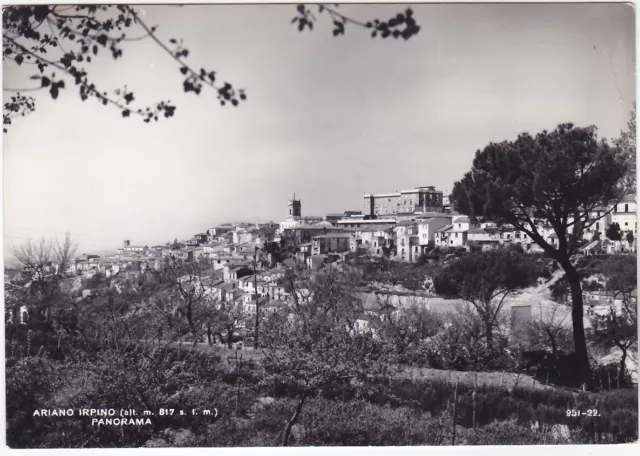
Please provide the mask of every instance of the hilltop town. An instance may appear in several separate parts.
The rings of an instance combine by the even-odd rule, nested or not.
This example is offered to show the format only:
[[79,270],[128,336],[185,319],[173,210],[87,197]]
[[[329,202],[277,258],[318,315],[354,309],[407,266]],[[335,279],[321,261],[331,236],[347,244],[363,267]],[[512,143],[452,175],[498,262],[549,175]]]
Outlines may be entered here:
[[6,445],[9,449],[54,448],[262,447],[591,444],[638,442],[637,202],[635,32],[633,4],[293,4],[291,5],[14,5],[3,8],[4,180],[3,192]]
[[[79,300],[99,294],[100,277],[108,279],[109,287],[121,293],[148,271],[162,271],[169,259],[201,264],[197,280],[212,300],[238,303],[247,314],[255,314],[257,306],[267,312],[291,306],[291,293],[283,282],[286,269],[296,267],[316,271],[326,268],[352,268],[356,261],[368,261],[370,266],[379,260],[397,264],[426,263],[439,255],[445,259],[466,252],[485,251],[509,246],[533,255],[542,253],[541,248],[526,234],[504,224],[500,225],[490,220],[474,220],[453,210],[447,196],[431,185],[392,193],[364,194],[363,211],[347,210],[322,216],[304,216],[302,210],[302,201],[294,196],[288,203],[286,217],[279,223],[226,223],[211,227],[189,239],[153,246],[133,244],[127,239],[111,256],[84,254],[68,260],[65,273],[67,290]],[[615,206],[594,208],[592,216],[599,220],[583,233],[582,255],[627,253],[635,252],[637,231],[636,195],[627,195]],[[367,309],[359,318],[357,327],[372,330],[368,315],[381,311],[374,302],[381,293],[400,302],[410,297],[419,299],[427,307],[451,310],[460,302],[438,298],[432,287],[433,277],[427,273],[419,274],[416,283],[410,269],[400,269],[401,279],[386,283],[365,277],[359,285],[359,294]],[[509,301],[518,317],[526,322],[536,318],[536,308],[550,305],[554,313],[557,306],[550,297],[549,291],[547,287]],[[597,290],[586,290],[586,313],[591,314],[613,301]],[[557,237],[552,227],[540,219],[538,230],[549,244],[557,245]],[[59,265],[52,261],[45,267],[48,272],[58,272]],[[10,277],[5,274],[5,282],[10,289]]]

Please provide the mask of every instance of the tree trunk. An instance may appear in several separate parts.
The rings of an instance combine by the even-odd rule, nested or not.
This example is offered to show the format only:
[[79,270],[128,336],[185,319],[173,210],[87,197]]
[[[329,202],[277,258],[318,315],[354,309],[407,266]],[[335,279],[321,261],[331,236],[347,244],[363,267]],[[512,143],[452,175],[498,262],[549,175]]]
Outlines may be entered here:
[[493,326],[492,322],[486,320],[485,325],[485,335],[487,344],[487,348],[490,356],[492,355],[493,349]]
[[227,329],[227,344],[229,349],[233,348],[232,347],[232,346],[233,329],[230,327],[229,327]]
[[545,331],[549,339],[549,342],[551,346],[552,351],[552,355],[554,359],[557,359],[558,351],[556,337],[553,331],[554,330],[549,327],[545,327]]
[[580,277],[574,266],[568,261],[562,265],[567,277],[570,287],[572,300],[572,312],[573,336],[577,366],[581,386],[586,385],[587,389],[593,390],[593,380],[588,356],[584,326],[584,321],[583,300]]
[[457,402],[458,400],[457,395],[458,381],[460,380],[456,380],[455,389],[454,387],[453,405],[452,428],[452,446],[455,446],[456,439],[456,435],[457,427],[456,428],[457,420]]
[[296,423],[298,419],[302,409],[305,401],[309,393],[305,391],[302,396],[296,407],[296,409],[292,417],[287,423],[283,437],[281,446],[288,446],[291,430]]
[[626,348],[624,348],[620,347],[622,351],[622,357],[620,363],[620,367],[618,377],[618,385],[622,382],[623,386],[624,384],[624,377],[626,366],[627,351]]
[[208,345],[211,346],[213,345],[212,334],[211,325],[207,325],[207,337]]
[[260,310],[259,297],[257,287],[257,274],[256,270],[257,262],[257,250],[254,256],[253,266],[254,270],[254,289],[255,293],[256,305],[255,311],[256,313],[255,317],[254,340],[254,348],[256,351],[259,347],[259,322]]

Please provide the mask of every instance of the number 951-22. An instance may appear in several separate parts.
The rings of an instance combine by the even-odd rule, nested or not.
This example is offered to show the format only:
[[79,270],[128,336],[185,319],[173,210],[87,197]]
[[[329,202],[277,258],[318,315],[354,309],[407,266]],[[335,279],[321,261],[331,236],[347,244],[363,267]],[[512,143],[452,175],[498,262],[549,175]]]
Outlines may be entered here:
[[600,415],[597,409],[590,409],[583,411],[575,409],[567,409],[566,414],[567,417],[578,417],[583,416],[592,417],[596,417],[600,416]]

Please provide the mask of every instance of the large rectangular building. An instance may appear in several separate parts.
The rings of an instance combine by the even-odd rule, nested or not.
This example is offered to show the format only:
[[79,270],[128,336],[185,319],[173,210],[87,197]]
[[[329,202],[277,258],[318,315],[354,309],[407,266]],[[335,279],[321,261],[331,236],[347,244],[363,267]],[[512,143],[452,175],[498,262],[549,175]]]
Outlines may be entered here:
[[443,192],[437,190],[433,186],[419,187],[410,190],[405,190],[395,193],[373,194],[364,194],[364,213],[370,217],[377,216],[393,216],[399,213],[418,212],[443,212]]

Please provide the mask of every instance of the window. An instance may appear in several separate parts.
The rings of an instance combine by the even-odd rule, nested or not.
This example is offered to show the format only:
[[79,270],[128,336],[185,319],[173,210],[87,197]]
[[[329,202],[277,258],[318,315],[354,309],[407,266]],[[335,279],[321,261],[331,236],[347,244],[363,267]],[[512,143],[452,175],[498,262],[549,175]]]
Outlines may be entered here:
[[595,226],[596,230],[599,230],[599,222],[596,222]]
[[625,204],[625,208],[624,212],[628,212],[628,204]]

